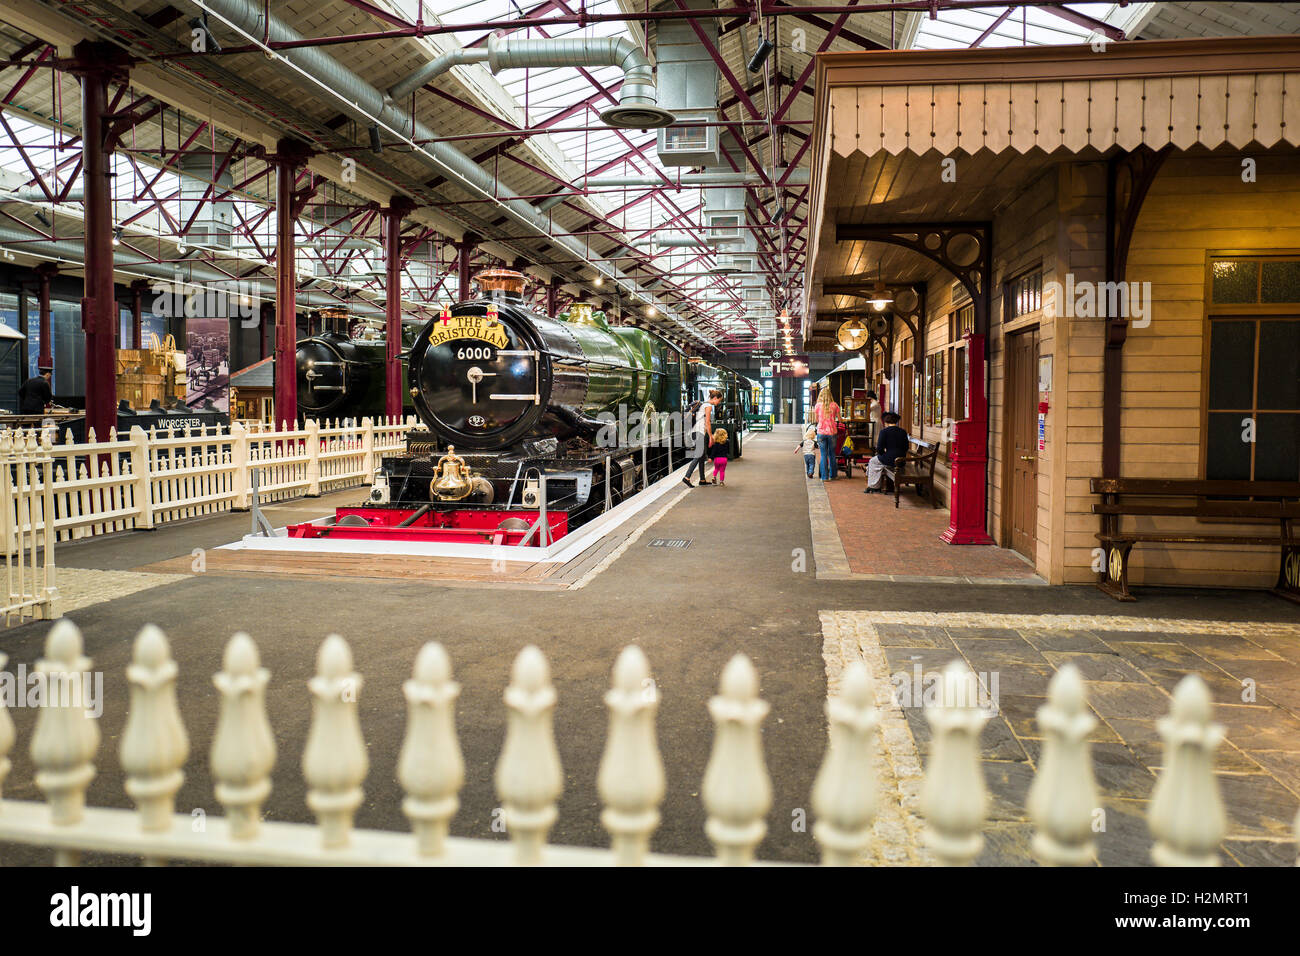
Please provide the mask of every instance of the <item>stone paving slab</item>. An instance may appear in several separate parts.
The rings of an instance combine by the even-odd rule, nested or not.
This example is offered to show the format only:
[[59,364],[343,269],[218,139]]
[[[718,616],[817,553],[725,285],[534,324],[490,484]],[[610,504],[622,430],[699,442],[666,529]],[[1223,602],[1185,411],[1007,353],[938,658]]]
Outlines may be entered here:
[[1292,828],[1300,798],[1300,674],[1300,623],[1267,623],[1093,615],[1042,615],[950,612],[821,611],[829,688],[835,693],[842,668],[855,659],[866,661],[875,681],[883,728],[877,762],[882,790],[881,817],[865,862],[908,864],[924,862],[917,848],[924,828],[916,800],[931,742],[921,700],[912,700],[910,689],[954,659],[976,671],[982,688],[997,704],[981,736],[981,762],[990,797],[985,847],[976,865],[1032,865],[1030,824],[1023,806],[1043,749],[1036,718],[1052,674],[1067,662],[1081,669],[1097,726],[1089,737],[1094,770],[1105,813],[1105,829],[1098,835],[1098,863],[1105,866],[1150,865],[1151,838],[1147,828],[1148,803],[1165,756],[1156,721],[1168,712],[1173,688],[1188,672],[1202,675],[1216,700],[1215,717],[1228,735],[1216,755],[1216,773],[1230,825],[1220,856],[1225,865],[1294,865],[1296,853]]
[[56,609],[62,616],[102,602],[114,600],[149,589],[190,579],[189,575],[144,573],[131,571],[99,570],[65,567],[59,567],[56,572],[56,581],[59,597]]

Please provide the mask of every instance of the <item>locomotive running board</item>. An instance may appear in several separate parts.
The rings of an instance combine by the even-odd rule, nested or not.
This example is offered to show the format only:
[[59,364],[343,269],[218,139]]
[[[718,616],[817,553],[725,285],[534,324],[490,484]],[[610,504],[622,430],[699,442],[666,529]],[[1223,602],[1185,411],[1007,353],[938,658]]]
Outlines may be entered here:
[[[441,557],[536,563],[561,563],[571,560],[595,542],[678,488],[687,466],[683,465],[642,491],[546,547],[527,547],[406,541],[315,538],[289,538],[286,527],[276,528],[271,538],[248,534],[240,540],[220,546],[218,550],[250,550],[305,554],[402,555],[424,557]],[[331,514],[315,520],[311,524],[324,524],[335,517]]]

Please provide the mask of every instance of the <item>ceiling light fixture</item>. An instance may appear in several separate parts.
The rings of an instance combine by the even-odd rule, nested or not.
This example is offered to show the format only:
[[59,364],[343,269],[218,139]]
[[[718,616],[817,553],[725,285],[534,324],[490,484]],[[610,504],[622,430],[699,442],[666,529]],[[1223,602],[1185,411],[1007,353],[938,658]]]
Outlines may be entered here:
[[869,300],[869,304],[877,311],[883,311],[888,305],[892,304],[894,300],[892,295],[884,284],[879,265],[878,267],[878,278],[872,290],[872,296]]

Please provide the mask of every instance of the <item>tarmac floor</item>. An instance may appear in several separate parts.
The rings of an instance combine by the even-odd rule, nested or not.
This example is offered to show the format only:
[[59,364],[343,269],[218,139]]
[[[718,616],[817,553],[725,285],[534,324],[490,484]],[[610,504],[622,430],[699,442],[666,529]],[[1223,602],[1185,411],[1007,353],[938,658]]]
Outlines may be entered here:
[[[646,651],[661,698],[657,727],[669,785],[653,850],[711,856],[699,792],[713,737],[707,706],[727,659],[741,651],[753,659],[770,712],[763,726],[765,756],[775,789],[760,859],[812,862],[819,856],[810,828],[791,825],[805,809],[826,742],[827,612],[922,612],[1075,616],[1300,623],[1298,608],[1261,592],[1147,589],[1137,603],[1121,607],[1094,588],[819,579],[814,573],[808,490],[794,426],[778,426],[773,433],[747,437],[743,459],[729,463],[726,486],[691,490],[586,587],[571,591],[485,589],[406,580],[313,579],[200,573],[72,610],[66,615],[80,627],[96,670],[104,671],[103,737],[87,802],[92,806],[129,807],[117,751],[127,712],[126,668],[135,634],[147,622],[163,627],[179,666],[178,694],[192,749],[176,811],[220,813],[206,764],[219,703],[211,678],[232,633],[251,633],[272,676],[267,704],[279,751],[267,819],[310,822],[300,761],[310,718],[309,681],[320,642],[331,632],[348,638],[364,682],[358,706],[371,763],[357,827],[408,831],[395,770],[407,716],[401,687],[423,642],[437,639],[446,647],[461,685],[456,724],[467,771],[452,835],[493,839],[494,770],[506,729],[502,697],[514,656],[529,643],[546,653],[558,695],[554,729],[566,780],[552,843],[607,846],[595,781],[608,721],[603,699],[618,650],[633,643]],[[128,571],[230,542],[249,530],[248,514],[227,515],[59,546],[59,567]],[[12,712],[18,735],[4,797],[39,801],[28,750],[35,712],[18,708]],[[49,622],[33,622],[0,634],[10,668],[39,659]],[[355,492],[275,506],[270,516],[276,526],[317,515],[360,496]],[[0,844],[0,858],[11,865],[48,863],[50,851]],[[1277,794],[1277,814],[1295,813],[1299,782]],[[691,539],[687,548],[647,547],[656,538]],[[1015,862],[1013,852],[983,862]],[[1300,751],[1300,737],[1281,746]],[[1300,684],[1288,706],[1300,703]]]

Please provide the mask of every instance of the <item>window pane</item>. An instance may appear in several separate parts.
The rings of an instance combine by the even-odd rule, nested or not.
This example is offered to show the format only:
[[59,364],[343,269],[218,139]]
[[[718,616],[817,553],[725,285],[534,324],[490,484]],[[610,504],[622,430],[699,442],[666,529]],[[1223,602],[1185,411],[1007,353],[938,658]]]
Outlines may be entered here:
[[1211,413],[1208,418],[1206,476],[1207,480],[1250,480],[1250,444],[1242,439],[1245,428],[1241,419],[1248,417],[1240,413]]
[[1300,302],[1300,259],[1291,261],[1266,261],[1262,263],[1261,292],[1261,301],[1274,303],[1289,302]]
[[1253,408],[1254,339],[1256,322],[1252,321],[1214,321],[1211,325],[1209,409]]
[[1263,481],[1300,481],[1300,414],[1272,414],[1259,414],[1256,434],[1255,479]]
[[1300,321],[1261,321],[1260,329],[1258,407],[1262,409],[1300,409]]
[[1258,260],[1218,260],[1212,264],[1212,300],[1217,303],[1253,303],[1257,301],[1258,276]]

